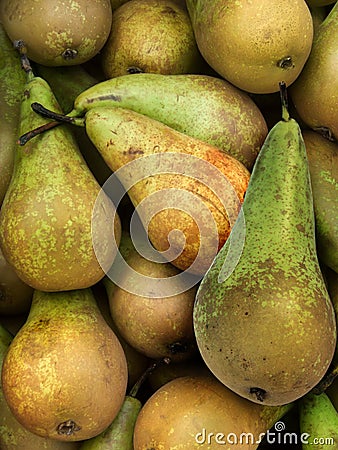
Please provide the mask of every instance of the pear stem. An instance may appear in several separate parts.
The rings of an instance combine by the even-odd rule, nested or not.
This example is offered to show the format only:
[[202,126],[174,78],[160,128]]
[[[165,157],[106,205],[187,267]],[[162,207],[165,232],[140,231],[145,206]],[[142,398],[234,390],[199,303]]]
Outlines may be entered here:
[[28,79],[30,79],[34,78],[34,74],[29,60],[27,56],[27,53],[26,46],[23,40],[15,40],[13,43],[15,49],[18,50],[20,56],[22,69],[26,72]]
[[282,110],[282,120],[287,122],[288,121],[290,120],[289,111],[288,100],[286,84],[283,80],[282,82],[279,83],[279,89],[281,102]]
[[129,392],[128,396],[135,398],[141,386],[149,375],[158,367],[164,364],[169,364],[170,362],[170,358],[166,357],[156,361],[148,367],[132,387]]

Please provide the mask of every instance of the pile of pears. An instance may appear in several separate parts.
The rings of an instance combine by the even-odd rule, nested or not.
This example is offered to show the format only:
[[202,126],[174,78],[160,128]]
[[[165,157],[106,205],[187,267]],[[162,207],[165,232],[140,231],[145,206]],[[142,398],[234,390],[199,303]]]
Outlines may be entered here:
[[2,0],[0,4],[0,425],[0,450],[118,450],[231,449],[269,449],[273,443],[304,450],[317,441],[316,449],[338,447],[338,127],[338,2],[330,0],[101,0],[94,2],[86,0]]

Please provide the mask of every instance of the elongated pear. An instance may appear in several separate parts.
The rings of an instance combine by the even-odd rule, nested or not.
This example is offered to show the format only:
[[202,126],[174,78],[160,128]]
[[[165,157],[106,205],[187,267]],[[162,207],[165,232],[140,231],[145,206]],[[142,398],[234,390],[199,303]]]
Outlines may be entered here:
[[[120,221],[113,204],[102,192],[98,183],[86,164],[75,140],[67,126],[61,125],[29,142],[24,148],[16,144],[14,173],[0,212],[0,243],[4,256],[24,282],[34,288],[45,291],[58,291],[84,288],[93,285],[104,276],[104,271],[100,264],[94,251],[94,242],[101,257],[101,264],[110,266],[114,257],[120,234]],[[35,76],[28,67],[27,72],[27,81],[22,98],[20,122],[20,134],[46,124],[46,120],[42,118],[31,109],[31,103],[38,100],[44,102],[54,110],[62,112],[49,86],[42,78]]]
[[[137,211],[140,220],[153,246],[160,252],[164,258],[180,269],[199,276],[205,273],[217,252],[225,242],[230,232],[231,226],[238,214],[247,186],[250,174],[243,164],[215,147],[179,132],[149,117],[124,108],[102,107],[89,110],[84,119],[87,134],[117,178],[122,183]],[[117,189],[108,183],[107,187],[114,196]],[[115,204],[119,199],[113,198]]]
[[124,352],[118,339],[101,314],[90,288],[78,290],[59,292],[49,292],[35,291],[31,309],[26,322],[13,339],[4,360],[2,370],[2,387],[7,403],[17,420],[30,431],[40,436],[62,441],[79,441],[93,437],[102,432],[115,418],[124,400],[127,383],[127,366]]
[[22,94],[26,81],[25,75],[21,68],[20,60],[19,56],[12,43],[8,37],[1,23],[0,24],[0,109],[1,113],[0,130],[0,205],[1,205],[12,176],[14,165],[14,159],[19,122],[20,105]]
[[271,130],[256,161],[241,210],[226,243],[220,251],[199,286],[194,311],[194,329],[201,355],[209,368],[221,382],[240,395],[255,402],[268,405],[281,405],[294,401],[307,393],[322,379],[332,360],[336,345],[336,323],[333,307],[323,279],[316,252],[314,208],[307,156],[303,138],[298,123],[287,114],[285,91],[281,88],[283,100],[283,118]]
[[132,76],[126,75],[101,82],[81,93],[74,102],[74,111],[69,115],[80,116],[90,109],[103,106],[123,107],[148,116],[190,136],[203,140],[223,150],[240,161],[250,170],[267,134],[267,125],[261,112],[249,95],[241,91],[226,81],[215,77],[204,75],[169,75],[146,73],[140,73]]
[[299,77],[290,89],[290,94],[298,114],[303,121],[311,128],[319,131],[331,139],[338,140],[338,78],[337,74],[338,68],[337,56],[338,48],[338,4],[336,1],[330,12],[318,28],[312,45],[311,52],[302,72]]

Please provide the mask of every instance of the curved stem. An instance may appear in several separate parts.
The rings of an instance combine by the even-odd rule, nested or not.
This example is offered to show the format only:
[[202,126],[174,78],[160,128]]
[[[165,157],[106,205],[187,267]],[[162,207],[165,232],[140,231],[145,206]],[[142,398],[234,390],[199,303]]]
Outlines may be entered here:
[[128,396],[132,397],[136,397],[137,393],[138,393],[139,389],[149,375],[158,367],[163,364],[169,364],[170,362],[170,358],[166,357],[156,361],[148,367],[145,371],[136,382],[129,391]]
[[20,136],[17,142],[20,146],[24,146],[27,142],[36,136],[45,132],[46,131],[62,124],[62,122],[61,122],[53,121],[55,122],[50,122],[40,126]]

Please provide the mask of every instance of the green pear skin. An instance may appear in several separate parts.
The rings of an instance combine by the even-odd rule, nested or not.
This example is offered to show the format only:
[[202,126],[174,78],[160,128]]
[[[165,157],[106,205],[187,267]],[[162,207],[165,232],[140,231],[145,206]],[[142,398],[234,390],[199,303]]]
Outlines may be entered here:
[[26,81],[25,75],[21,68],[19,54],[14,48],[13,44],[8,37],[1,23],[0,25],[0,108],[1,112],[0,131],[0,166],[1,170],[0,179],[0,206],[3,200],[13,172],[17,136],[19,124],[19,118],[21,98]]
[[194,311],[194,327],[199,350],[208,367],[220,381],[240,395],[253,401],[268,405],[279,405],[291,402],[304,395],[320,381],[330,365],[336,346],[336,324],[334,312],[321,272],[316,251],[314,210],[308,163],[304,142],[297,122],[286,114],[283,107],[283,119],[272,128],[256,161],[242,207],[228,239],[201,282],[197,293]]
[[242,92],[224,80],[205,75],[171,75],[140,73],[132,76],[126,75],[101,82],[81,93],[74,102],[74,111],[68,115],[80,116],[90,109],[100,106],[110,106],[126,108],[148,116],[192,137],[198,138],[219,148],[239,160],[250,170],[267,134],[267,126],[264,118],[258,107],[246,93]]
[[134,397],[127,395],[120,409],[118,414],[112,423],[103,433],[83,443],[79,450],[109,450],[113,449],[124,450],[133,450],[133,435],[135,423],[140,410],[141,410],[142,405],[141,401]]
[[[4,256],[24,282],[35,289],[46,291],[59,291],[86,288],[98,282],[104,275],[104,271],[97,259],[98,252],[102,257],[101,262],[109,267],[115,255],[121,227],[119,218],[112,203],[102,192],[99,185],[83,159],[77,144],[69,128],[61,125],[35,138],[22,147],[17,144],[15,150],[16,154],[14,172],[0,212],[0,243]],[[62,112],[49,86],[44,79],[35,76],[29,71],[22,99],[19,134],[23,134],[47,122],[30,108],[33,101],[42,101],[55,111]]]
[[[181,270],[186,270],[199,276],[205,273],[217,251],[224,243],[236,218],[246,190],[250,174],[242,163],[213,146],[179,132],[149,117],[127,109],[110,107],[100,107],[88,110],[84,120],[87,134],[106,162],[128,192],[129,197],[136,209],[143,200],[145,206],[138,208],[142,223],[155,249],[166,254],[165,258]],[[211,189],[208,184],[210,176],[218,184]],[[207,181],[202,183],[198,178],[201,174],[205,175]],[[172,233],[169,242],[168,237],[171,230],[181,230],[181,233]],[[188,208],[194,203],[193,211]],[[127,187],[131,181],[133,186]],[[185,240],[181,239],[184,233]]]
[[115,418],[124,400],[127,383],[127,365],[125,355],[118,338],[107,324],[96,303],[90,288],[86,289],[50,293],[35,290],[30,312],[26,322],[15,336],[5,356],[2,369],[2,387],[7,403],[17,420],[30,431],[40,436],[62,441],[79,441],[92,438],[105,430]]
[[303,136],[308,156],[314,202],[317,250],[320,260],[327,266],[338,273],[338,223],[337,219],[338,215],[338,144],[330,141],[322,136],[318,133],[310,130],[303,130]]
[[319,131],[333,140],[338,140],[338,79],[337,75],[338,29],[338,3],[336,2],[329,13],[319,27],[314,38],[311,52],[302,72],[296,81],[290,88],[290,94],[298,114],[308,127]]
[[300,432],[307,435],[307,441],[302,443],[302,449],[306,450],[314,447],[319,450],[329,450],[338,447],[338,412],[325,392],[318,395],[310,392],[300,399],[299,404],[299,410]]

